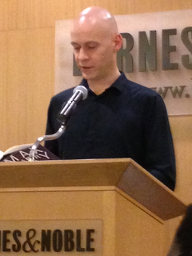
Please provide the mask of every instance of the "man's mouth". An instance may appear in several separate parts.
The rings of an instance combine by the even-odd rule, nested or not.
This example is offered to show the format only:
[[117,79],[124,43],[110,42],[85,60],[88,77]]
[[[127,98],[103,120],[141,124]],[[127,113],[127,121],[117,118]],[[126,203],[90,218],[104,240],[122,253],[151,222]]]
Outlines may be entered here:
[[89,70],[93,68],[89,66],[90,67],[86,66],[81,66],[80,69],[83,70]]

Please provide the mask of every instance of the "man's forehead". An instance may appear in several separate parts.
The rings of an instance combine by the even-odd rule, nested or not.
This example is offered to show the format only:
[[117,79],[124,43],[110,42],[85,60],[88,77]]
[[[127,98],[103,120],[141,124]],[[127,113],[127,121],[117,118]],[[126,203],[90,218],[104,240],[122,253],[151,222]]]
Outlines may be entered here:
[[72,41],[75,40],[92,41],[99,41],[102,37],[102,41],[108,35],[109,31],[101,27],[93,27],[86,26],[82,27],[74,27],[71,31],[71,39]]
[[87,20],[83,22],[74,22],[71,30],[71,33],[79,33],[77,32],[86,33],[91,33],[89,32],[95,33],[96,31],[96,33],[106,30],[108,30],[107,25],[100,21],[90,22],[88,22]]

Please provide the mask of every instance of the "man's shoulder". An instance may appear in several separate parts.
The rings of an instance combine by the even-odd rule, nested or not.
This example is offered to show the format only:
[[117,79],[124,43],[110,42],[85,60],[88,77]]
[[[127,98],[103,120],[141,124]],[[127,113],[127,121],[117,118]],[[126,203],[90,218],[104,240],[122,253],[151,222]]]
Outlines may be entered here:
[[121,84],[121,86],[123,93],[122,95],[124,99],[127,99],[127,102],[132,103],[134,106],[138,106],[138,108],[149,109],[155,106],[161,108],[165,108],[165,104],[161,96],[154,90],[138,83],[130,80],[126,78],[124,78]]
[[155,91],[153,89],[146,86],[130,80],[128,79],[126,79],[125,82],[125,91],[131,95],[131,96],[138,97],[151,98],[155,97],[159,97],[160,95]]

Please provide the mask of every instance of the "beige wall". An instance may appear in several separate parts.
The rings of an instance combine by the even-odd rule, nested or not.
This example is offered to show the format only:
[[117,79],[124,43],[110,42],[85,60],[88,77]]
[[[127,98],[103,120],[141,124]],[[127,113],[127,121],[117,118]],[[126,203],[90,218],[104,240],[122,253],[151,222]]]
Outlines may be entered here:
[[[46,120],[46,116],[49,100],[54,91],[54,29],[56,20],[73,18],[80,10],[90,5],[99,5],[108,9],[114,14],[123,14],[162,11],[181,9],[192,9],[192,0],[187,0],[183,1],[179,0],[118,0],[113,1],[107,0],[97,0],[93,1],[85,0],[1,0],[0,3],[0,115],[0,132],[1,136],[0,145],[0,149],[4,150],[12,145],[33,142],[36,138],[44,133]],[[171,117],[170,120],[174,139],[177,162],[178,175],[176,192],[188,202],[192,202],[192,177],[190,164],[192,148],[192,116],[186,116],[184,117]]]

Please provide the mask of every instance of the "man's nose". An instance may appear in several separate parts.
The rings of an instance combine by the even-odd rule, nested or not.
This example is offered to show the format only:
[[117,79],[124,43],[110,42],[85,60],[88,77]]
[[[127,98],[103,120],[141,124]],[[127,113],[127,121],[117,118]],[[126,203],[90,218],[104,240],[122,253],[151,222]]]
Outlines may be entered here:
[[81,48],[79,51],[78,58],[80,60],[84,60],[88,59],[88,56],[85,50],[86,49]]

